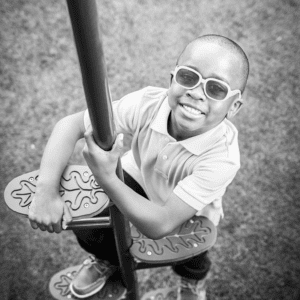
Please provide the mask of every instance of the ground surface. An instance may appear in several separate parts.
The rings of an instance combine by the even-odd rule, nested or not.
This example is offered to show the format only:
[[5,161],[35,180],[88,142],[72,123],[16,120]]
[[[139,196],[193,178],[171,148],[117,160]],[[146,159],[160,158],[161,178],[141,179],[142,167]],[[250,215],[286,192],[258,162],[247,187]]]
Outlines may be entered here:
[[[206,33],[219,33],[232,38],[238,42],[250,56],[251,68],[246,104],[234,121],[239,130],[242,167],[235,180],[229,188],[224,198],[225,220],[220,224],[218,241],[210,255],[214,262],[208,292],[208,299],[292,299],[300,280],[299,233],[300,194],[299,173],[300,119],[299,84],[300,3],[296,0],[226,0],[144,1],[98,0],[110,85],[113,99],[148,85],[168,87],[169,72],[174,66],[177,56],[187,42],[198,35]],[[54,235],[32,230],[27,221],[8,210],[3,201],[3,191],[9,181],[20,174],[37,169],[46,142],[54,125],[61,117],[85,108],[85,104],[78,64],[68,17],[64,1],[44,0],[2,0],[0,4],[0,125],[1,148],[0,199],[0,300],[51,299],[48,289],[48,281],[55,272],[68,266],[80,263],[86,254],[79,249],[71,232]],[[150,289],[174,284],[175,278],[168,268],[138,271],[141,294]],[[72,162],[83,163],[80,153],[77,149]]]

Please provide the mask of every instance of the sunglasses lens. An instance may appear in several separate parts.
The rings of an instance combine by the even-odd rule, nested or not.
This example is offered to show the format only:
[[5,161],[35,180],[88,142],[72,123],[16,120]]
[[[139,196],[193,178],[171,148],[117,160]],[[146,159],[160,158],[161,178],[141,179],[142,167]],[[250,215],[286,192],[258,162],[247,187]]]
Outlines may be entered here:
[[190,88],[195,86],[199,81],[199,76],[195,73],[187,69],[180,69],[177,71],[176,78],[177,83],[187,88]]
[[209,97],[216,100],[221,100],[225,99],[228,93],[228,87],[217,81],[213,80],[208,80],[206,83],[206,92]]

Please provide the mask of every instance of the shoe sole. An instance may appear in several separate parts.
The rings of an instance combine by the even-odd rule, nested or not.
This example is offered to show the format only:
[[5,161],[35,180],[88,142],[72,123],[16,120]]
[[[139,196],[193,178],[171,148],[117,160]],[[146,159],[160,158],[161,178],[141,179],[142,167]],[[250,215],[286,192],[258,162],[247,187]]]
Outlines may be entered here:
[[[63,200],[68,204],[73,218],[85,218],[92,217],[100,213],[109,204],[109,198],[95,180],[93,175],[87,166],[77,165],[70,165],[72,166],[67,166],[61,178],[59,192]],[[8,184],[4,192],[5,203],[11,210],[24,216],[28,216],[28,212],[33,196],[34,196],[39,173],[39,169],[22,175],[15,178]]]

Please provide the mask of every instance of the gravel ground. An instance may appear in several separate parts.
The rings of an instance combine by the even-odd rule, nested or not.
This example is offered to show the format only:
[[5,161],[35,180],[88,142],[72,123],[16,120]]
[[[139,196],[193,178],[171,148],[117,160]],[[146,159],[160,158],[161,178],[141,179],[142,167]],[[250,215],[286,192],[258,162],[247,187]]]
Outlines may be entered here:
[[[299,237],[300,190],[299,159],[300,134],[299,127],[300,108],[299,99],[299,83],[300,3],[296,0],[190,0],[176,1],[98,0],[98,7],[104,43],[109,80],[113,99],[148,85],[168,87],[170,71],[174,66],[177,57],[185,44],[196,36],[207,33],[223,34],[237,41],[249,55],[251,71],[246,97],[246,104],[234,121],[239,130],[242,167],[235,180],[228,189],[224,200],[225,218],[219,227],[219,235],[216,245],[211,251],[211,257],[214,262],[209,282],[208,299],[285,299],[292,299],[299,287],[300,272]],[[10,180],[23,173],[38,169],[44,147],[54,125],[63,116],[84,109],[85,103],[78,63],[65,1],[43,0],[1,0],[0,7],[0,96],[2,107],[0,111],[0,134],[1,198],[0,213],[0,299],[21,300],[52,299],[48,291],[48,282],[52,275],[63,268],[79,263],[86,255],[77,245],[71,232],[54,235],[32,230],[27,220],[6,209],[2,195],[5,187]],[[154,269],[138,271],[141,294],[156,287],[175,285],[176,278],[169,268]],[[79,145],[72,158],[72,163],[83,163]]]

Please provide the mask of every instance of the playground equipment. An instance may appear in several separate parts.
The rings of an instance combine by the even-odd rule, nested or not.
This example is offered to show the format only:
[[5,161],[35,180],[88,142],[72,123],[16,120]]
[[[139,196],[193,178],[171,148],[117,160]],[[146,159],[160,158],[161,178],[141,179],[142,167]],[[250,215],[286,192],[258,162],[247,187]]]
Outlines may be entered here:
[[[130,225],[128,220],[123,216],[115,205],[109,207],[110,216],[100,217],[95,217],[109,201],[108,197],[97,183],[88,167],[84,166],[67,166],[61,179],[60,190],[61,197],[69,204],[72,212],[73,220],[64,229],[85,228],[94,228],[113,227],[120,264],[121,281],[113,276],[101,291],[87,299],[119,299],[124,298],[132,300],[139,299],[135,270],[158,267],[174,264],[179,261],[185,260],[209,249],[215,242],[217,233],[214,225],[205,217],[194,217],[180,226],[166,237],[159,240],[151,240],[144,236],[134,227]],[[98,21],[97,8],[95,0],[67,0],[68,8],[72,25],[82,76],[84,91],[93,129],[93,133],[96,143],[105,150],[109,150],[112,146],[116,135],[114,129],[111,100],[106,73],[105,61],[101,37],[98,27]],[[12,210],[24,216],[28,215],[28,209],[35,191],[36,182],[38,178],[38,171],[34,171],[15,178],[9,183],[5,190],[5,201]],[[68,287],[78,268],[74,266],[66,269],[54,275],[49,284],[51,294],[57,299],[76,299],[70,292]],[[176,296],[173,289],[166,289],[152,294],[151,299],[169,299]],[[119,178],[123,179],[122,167],[119,160],[117,171]],[[146,295],[144,299],[151,297]]]

